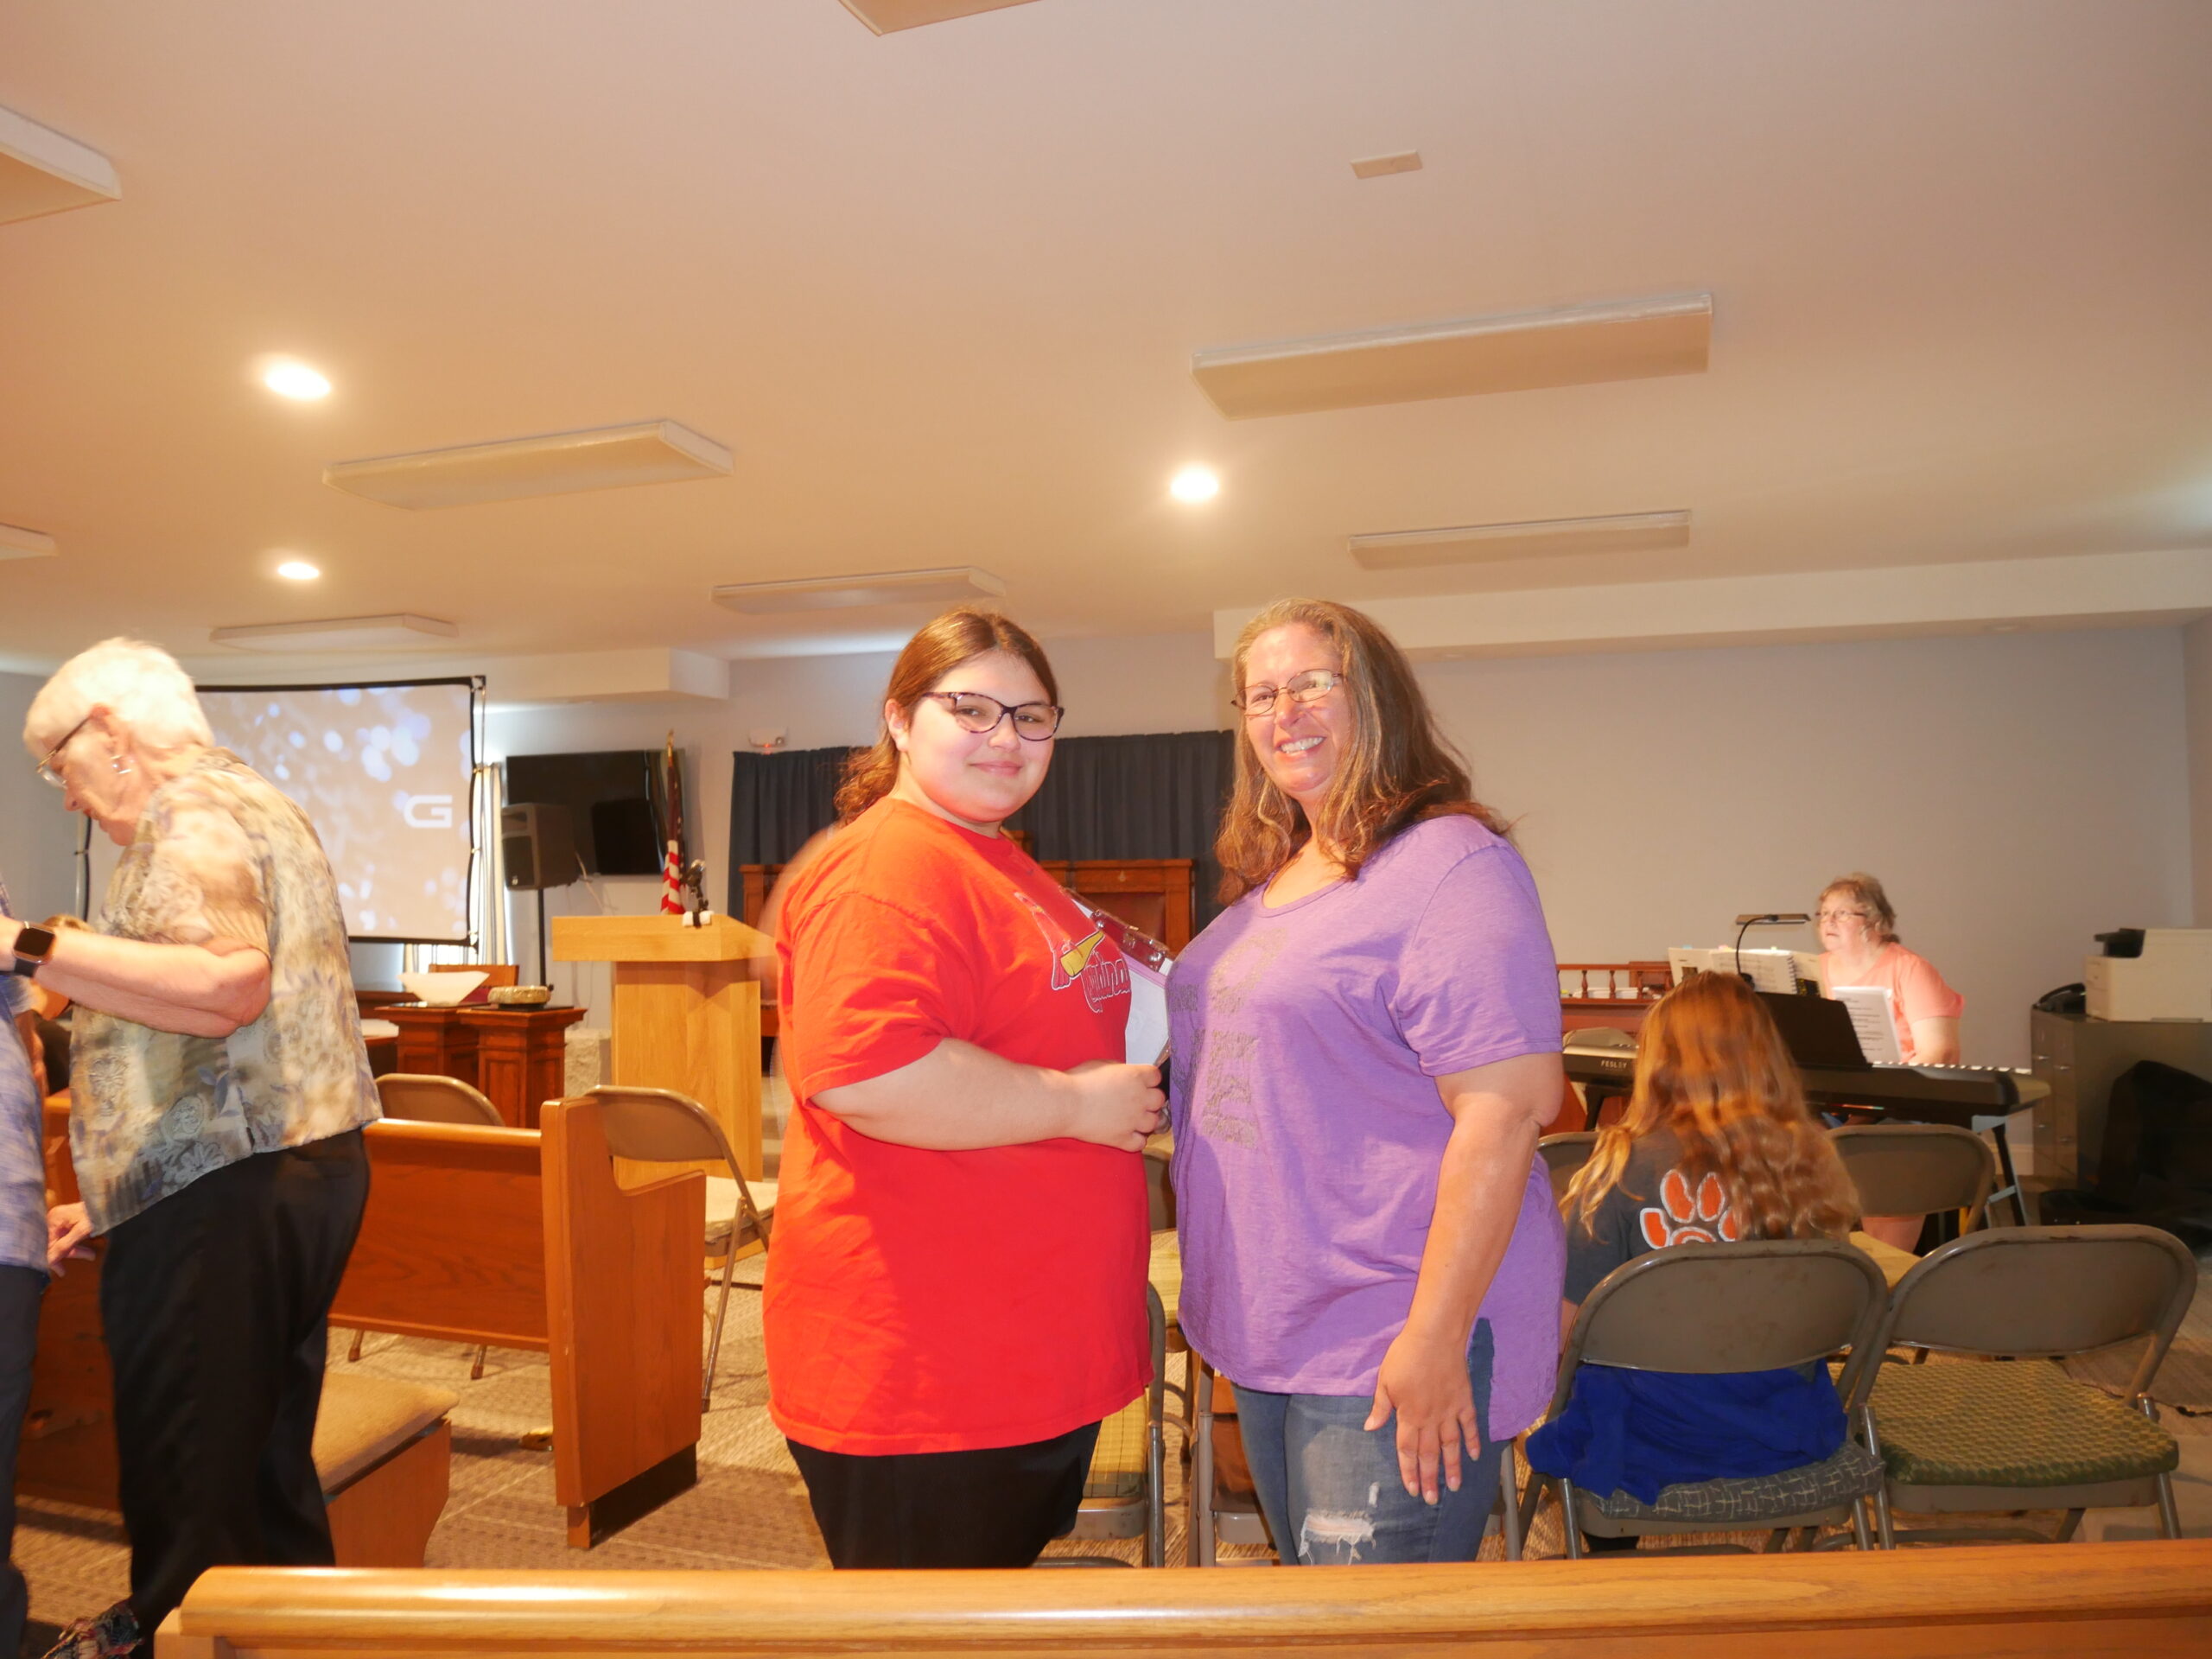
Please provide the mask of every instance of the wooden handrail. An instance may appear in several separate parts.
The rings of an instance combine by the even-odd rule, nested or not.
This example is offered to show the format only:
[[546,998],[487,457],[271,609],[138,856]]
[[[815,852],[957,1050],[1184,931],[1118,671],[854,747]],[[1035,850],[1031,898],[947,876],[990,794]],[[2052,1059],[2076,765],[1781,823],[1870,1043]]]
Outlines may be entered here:
[[1884,1653],[1980,1651],[1966,1626],[2040,1630],[2049,1640],[2007,1641],[2005,1651],[2183,1653],[2212,1637],[2212,1540],[2069,1547],[2018,1546],[1896,1553],[1715,1557],[1656,1554],[1611,1560],[1243,1572],[1014,1573],[591,1572],[569,1573],[213,1570],[201,1578],[164,1634],[162,1658],[251,1650],[537,1652],[690,1650],[736,1655],[926,1650],[1186,1652],[1225,1648],[1281,1652],[1333,1647],[1502,1643],[1509,1651],[1549,1654],[1637,1638],[1669,1637],[1710,1654],[1860,1652],[1869,1629],[1929,1633]]

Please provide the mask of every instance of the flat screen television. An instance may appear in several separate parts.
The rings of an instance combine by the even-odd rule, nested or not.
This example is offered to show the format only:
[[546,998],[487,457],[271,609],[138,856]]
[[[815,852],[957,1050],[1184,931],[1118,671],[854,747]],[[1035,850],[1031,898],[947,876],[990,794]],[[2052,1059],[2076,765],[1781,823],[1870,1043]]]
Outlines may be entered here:
[[587,875],[655,875],[662,871],[665,852],[655,782],[658,753],[648,750],[510,756],[505,762],[505,799],[510,805],[536,803],[563,805],[569,810],[578,856]]

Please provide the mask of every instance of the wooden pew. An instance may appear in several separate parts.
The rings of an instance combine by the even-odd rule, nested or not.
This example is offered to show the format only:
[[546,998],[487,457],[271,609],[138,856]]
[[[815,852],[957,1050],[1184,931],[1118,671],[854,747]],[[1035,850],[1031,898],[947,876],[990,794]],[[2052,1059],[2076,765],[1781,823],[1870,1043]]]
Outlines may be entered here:
[[[380,1378],[334,1376],[327,1380],[315,1439],[315,1455],[327,1500],[336,1560],[342,1567],[421,1567],[428,1541],[449,1494],[450,1434],[447,1414],[457,1398],[448,1391]],[[114,1511],[118,1473],[112,1427],[112,1384],[99,1313],[99,1262],[77,1262],[50,1285],[43,1304],[31,1395],[18,1452],[18,1492]],[[48,1101],[44,1135],[49,1189],[58,1201],[75,1201],[79,1195],[68,1153],[67,1097]]]
[[618,1182],[596,1101],[587,1096],[545,1103],[540,1131],[387,1120],[366,1130],[372,1167],[368,1211],[331,1318],[341,1326],[548,1351],[550,1366],[556,1500],[565,1507],[570,1545],[585,1548],[696,1484],[701,1391],[704,1179],[694,1171],[626,1188]]
[[[541,1131],[389,1121],[365,1130],[372,1169],[364,1224],[331,1316],[336,1325],[548,1351],[550,1369],[556,1500],[565,1507],[570,1545],[585,1548],[696,1483],[702,1381],[704,1178],[690,1171],[632,1188],[619,1185],[595,1100],[547,1102]],[[113,1509],[115,1484],[110,1375],[99,1334],[94,1264],[79,1263],[48,1297],[18,1484],[28,1492]],[[49,1157],[59,1133],[62,1182],[74,1196],[67,1169],[66,1108],[58,1122],[48,1108]]]
[[1489,1659],[1957,1659],[1960,1655],[2194,1659],[2212,1649],[2212,1541],[1736,1557],[1653,1554],[1604,1561],[1289,1569],[1263,1573],[338,1573],[221,1569],[205,1574],[160,1631],[156,1659],[254,1659],[312,1652],[320,1659],[399,1652],[490,1658],[549,1654],[838,1655],[870,1651],[1027,1659],[1074,1654],[1094,1659],[1175,1659],[1175,1656],[1463,1656],[1472,1650]]

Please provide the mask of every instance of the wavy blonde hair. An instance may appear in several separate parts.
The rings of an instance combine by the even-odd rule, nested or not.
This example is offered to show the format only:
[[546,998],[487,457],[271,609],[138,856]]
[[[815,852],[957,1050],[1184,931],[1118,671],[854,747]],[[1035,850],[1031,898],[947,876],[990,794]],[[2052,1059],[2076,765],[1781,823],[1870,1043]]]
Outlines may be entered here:
[[1301,849],[1317,828],[1350,880],[1382,845],[1413,822],[1444,815],[1471,816],[1502,836],[1510,832],[1505,819],[1474,798],[1465,759],[1439,731],[1407,657],[1383,630],[1364,613],[1336,601],[1294,599],[1272,603],[1248,623],[1238,637],[1232,658],[1232,681],[1241,696],[1250,650],[1262,634],[1284,626],[1304,626],[1319,635],[1336,653],[1352,715],[1351,743],[1312,823],[1298,803],[1268,778],[1245,733],[1237,734],[1233,792],[1217,840],[1217,855],[1224,871],[1219,899],[1226,905],[1267,881]]
[[1842,1238],[1859,1211],[1859,1198],[1834,1149],[1807,1107],[1801,1079],[1768,1011],[1742,979],[1731,973],[1700,973],[1691,976],[1652,1007],[1643,1027],[1630,1103],[1620,1122],[1601,1130],[1592,1155],[1571,1182],[1561,1209],[1588,1232],[1600,1201],[1619,1185],[1635,1143],[1651,1134],[1672,1129],[1681,1145],[1683,1171],[1694,1186],[1708,1173],[1718,1176],[1745,1238]]

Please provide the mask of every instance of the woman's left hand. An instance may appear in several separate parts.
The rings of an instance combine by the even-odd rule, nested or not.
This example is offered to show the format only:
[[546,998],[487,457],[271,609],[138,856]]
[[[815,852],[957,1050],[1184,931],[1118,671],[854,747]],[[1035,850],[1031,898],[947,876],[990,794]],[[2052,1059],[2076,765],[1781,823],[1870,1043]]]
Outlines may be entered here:
[[1464,1345],[1421,1334],[1408,1327],[1391,1342],[1380,1368],[1372,1412],[1363,1427],[1370,1432],[1383,1427],[1395,1413],[1397,1457],[1405,1489],[1433,1505],[1440,1501],[1440,1465],[1443,1486],[1455,1491],[1460,1488],[1463,1446],[1471,1453],[1479,1446],[1479,1427]]

